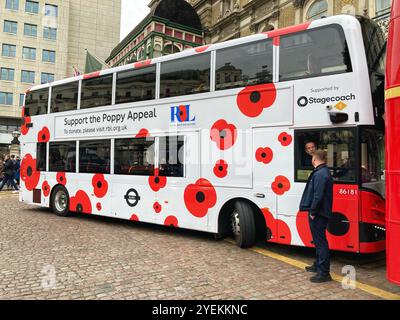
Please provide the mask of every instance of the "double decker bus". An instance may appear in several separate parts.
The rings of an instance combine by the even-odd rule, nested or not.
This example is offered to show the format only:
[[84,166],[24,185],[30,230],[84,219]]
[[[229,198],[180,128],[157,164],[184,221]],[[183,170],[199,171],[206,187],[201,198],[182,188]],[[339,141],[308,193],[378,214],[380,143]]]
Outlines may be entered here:
[[221,237],[233,235],[239,247],[250,247],[259,239],[281,244],[313,247],[307,212],[299,212],[299,201],[312,168],[306,146],[312,142],[314,147],[326,150],[334,182],[333,216],[327,229],[330,249],[362,253],[380,252],[385,248],[384,110],[384,72],[385,38],[376,23],[363,17],[339,15],[286,28],[192,49],[179,53],[33,87],[26,93],[23,111],[21,182],[20,201],[50,208],[61,217],[74,212],[98,215],[209,232]]

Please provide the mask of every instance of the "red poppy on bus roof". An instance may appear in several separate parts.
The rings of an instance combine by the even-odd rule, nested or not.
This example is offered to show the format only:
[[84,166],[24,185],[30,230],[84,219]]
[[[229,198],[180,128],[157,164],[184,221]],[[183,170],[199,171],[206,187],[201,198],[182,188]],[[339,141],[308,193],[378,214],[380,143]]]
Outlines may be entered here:
[[92,212],[92,205],[89,197],[84,191],[80,190],[78,190],[75,196],[70,198],[70,210],[74,212],[89,214],[93,213]]
[[65,172],[58,172],[56,176],[56,179],[59,184],[61,184],[65,186],[67,182],[66,176]]
[[214,173],[217,177],[222,178],[226,177],[228,173],[228,164],[226,161],[222,160],[218,160],[215,165],[213,171]]
[[283,221],[279,219],[275,219],[275,218],[268,208],[263,208],[261,210],[264,216],[265,222],[268,230],[267,234],[269,235],[269,239],[266,240],[268,240],[272,239],[272,241],[284,244],[291,244],[291,242],[292,238],[290,229],[286,222]]
[[222,150],[226,150],[233,146],[236,141],[237,137],[237,131],[236,127],[232,124],[228,124],[225,120],[221,119],[214,123],[210,131],[210,136],[211,140],[215,142],[218,148]]
[[50,133],[48,128],[47,127],[43,127],[42,130],[40,130],[38,134],[38,138],[37,138],[39,143],[45,143],[49,141],[50,139]]
[[271,107],[274,103],[277,95],[275,86],[272,82],[267,84],[257,85],[247,87],[240,92],[237,97],[237,105],[240,111],[245,115],[249,117],[256,117],[260,115],[265,108]]
[[207,45],[204,45],[206,46],[203,46],[195,48],[195,50],[197,53],[201,53],[205,51],[211,46]]
[[268,164],[272,161],[273,157],[273,150],[268,147],[264,147],[266,148],[257,148],[255,156],[257,161],[266,164]]
[[149,176],[149,180],[148,178],[149,184],[150,186],[153,191],[158,192],[160,189],[165,187],[167,182],[167,178],[164,176],[159,176],[159,170],[157,167],[154,171],[154,176]]
[[286,192],[290,190],[291,184],[290,186],[290,182],[286,177],[282,176],[277,176],[271,186],[274,193],[278,195],[282,195]]
[[88,74],[83,75],[83,79],[88,79],[95,78],[100,76],[100,71],[95,71],[97,72],[93,72]]
[[103,210],[102,209],[102,207],[101,203],[98,202],[96,205],[96,209],[99,211]]
[[31,122],[31,118],[29,117],[24,117],[22,118],[21,133],[22,135],[26,135],[28,133],[29,129],[28,124],[32,123]]
[[39,182],[40,176],[40,172],[36,170],[36,159],[33,159],[31,155],[27,154],[28,155],[25,155],[21,162],[20,173],[21,178],[24,182],[27,189],[27,190],[31,191],[35,188]]
[[282,146],[289,146],[292,142],[293,139],[291,135],[285,132],[281,133],[278,137],[278,139]]
[[96,197],[101,198],[105,196],[108,190],[108,184],[106,180],[105,179],[103,174],[95,174],[92,179],[92,185],[94,189],[94,193]]
[[135,137],[136,138],[145,138],[150,136],[150,134],[148,130],[144,128],[142,128],[137,134]]
[[153,206],[153,208],[156,213],[160,213],[162,209],[162,207],[159,202],[155,202]]
[[165,219],[164,224],[164,225],[174,227],[178,227],[178,219],[174,216],[170,215],[172,216],[169,216]]
[[274,30],[265,32],[262,33],[265,34],[266,34],[268,38],[270,38],[284,35],[298,32],[306,30],[309,26],[311,22],[306,22],[301,24],[287,27]]
[[43,196],[44,195],[46,197],[48,197],[50,193],[50,186],[47,181],[44,181],[42,185]]
[[147,60],[141,61],[134,63],[134,67],[136,68],[140,68],[145,67],[151,65],[151,60],[149,59]]
[[138,216],[134,214],[132,214],[130,218],[130,221],[134,221],[138,222],[139,220]]
[[184,192],[184,199],[186,207],[190,213],[199,218],[203,217],[207,214],[209,209],[213,207],[216,203],[217,199],[217,195],[215,189],[211,183],[207,180],[201,177],[195,184],[191,184],[187,186]]

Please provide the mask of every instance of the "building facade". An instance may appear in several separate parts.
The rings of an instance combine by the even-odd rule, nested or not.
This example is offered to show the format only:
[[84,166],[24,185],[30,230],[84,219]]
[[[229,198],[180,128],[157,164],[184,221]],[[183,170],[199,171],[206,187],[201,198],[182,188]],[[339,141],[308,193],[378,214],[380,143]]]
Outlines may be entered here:
[[80,70],[85,70],[86,48],[104,61],[112,49],[119,41],[121,13],[121,0],[29,0],[0,0],[0,153],[8,153],[8,147],[12,139],[12,131],[19,131],[21,112],[21,108],[25,91],[34,85],[50,82],[72,76],[74,72],[73,66]]

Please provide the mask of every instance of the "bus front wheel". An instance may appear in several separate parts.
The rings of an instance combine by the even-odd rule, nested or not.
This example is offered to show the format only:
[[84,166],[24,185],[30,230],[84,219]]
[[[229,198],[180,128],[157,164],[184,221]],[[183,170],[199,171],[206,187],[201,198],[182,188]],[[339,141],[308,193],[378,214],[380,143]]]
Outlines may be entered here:
[[237,201],[234,206],[233,211],[231,215],[231,225],[234,238],[237,245],[241,248],[247,248],[253,246],[255,242],[256,235],[255,220],[253,211],[251,206],[249,203],[242,201]]
[[69,196],[68,192],[64,186],[56,186],[52,193],[50,203],[51,208],[54,213],[58,216],[65,217],[69,215]]

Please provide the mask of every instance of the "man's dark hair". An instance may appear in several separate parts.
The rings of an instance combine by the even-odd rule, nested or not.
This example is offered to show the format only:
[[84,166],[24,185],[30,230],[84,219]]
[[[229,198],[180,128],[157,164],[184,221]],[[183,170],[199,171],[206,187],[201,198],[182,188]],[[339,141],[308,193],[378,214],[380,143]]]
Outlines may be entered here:
[[15,155],[11,155],[11,159],[14,159],[15,157]]

